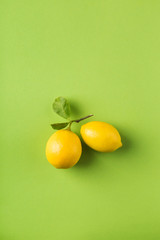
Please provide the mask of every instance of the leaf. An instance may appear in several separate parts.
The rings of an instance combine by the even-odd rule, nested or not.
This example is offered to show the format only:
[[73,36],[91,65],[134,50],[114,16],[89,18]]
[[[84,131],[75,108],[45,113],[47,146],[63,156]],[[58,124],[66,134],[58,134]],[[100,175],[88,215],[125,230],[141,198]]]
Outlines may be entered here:
[[51,124],[52,128],[58,130],[65,128],[69,123],[70,122],[67,122],[63,123],[59,123]]
[[57,97],[59,98],[56,98],[53,104],[53,108],[54,112],[55,112],[62,117],[66,119],[68,119],[70,116],[70,106],[68,100],[62,97]]

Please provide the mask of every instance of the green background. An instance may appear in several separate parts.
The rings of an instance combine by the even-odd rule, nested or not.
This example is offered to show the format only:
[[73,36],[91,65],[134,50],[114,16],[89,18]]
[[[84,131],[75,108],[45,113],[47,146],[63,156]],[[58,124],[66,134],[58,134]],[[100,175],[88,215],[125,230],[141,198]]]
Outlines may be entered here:
[[[159,154],[160,144],[158,128],[160,120],[159,107],[160,103],[159,92],[160,70],[160,1],[138,0],[133,1],[125,0],[120,1],[102,0],[44,0],[21,1],[1,0],[0,14],[1,30],[0,46],[1,94],[1,178],[1,240],[49,240],[53,239],[86,240],[155,240],[160,239],[160,193]],[[95,115],[92,120],[105,121],[114,125],[119,131],[122,136],[123,148],[113,153],[99,153],[90,149],[83,144],[83,154],[78,164],[71,169],[65,170],[58,170],[48,163],[45,156],[45,146],[48,139],[53,132],[49,124],[55,122],[64,120],[52,112],[52,101],[59,96],[63,96],[69,99],[72,109],[72,117],[82,117],[91,113]],[[78,124],[72,128],[79,134],[80,125],[88,121]]]

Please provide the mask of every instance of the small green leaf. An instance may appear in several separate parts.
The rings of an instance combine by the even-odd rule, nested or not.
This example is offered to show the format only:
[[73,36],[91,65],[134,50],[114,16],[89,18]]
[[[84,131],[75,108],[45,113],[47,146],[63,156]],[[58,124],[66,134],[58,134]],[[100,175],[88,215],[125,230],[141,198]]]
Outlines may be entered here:
[[51,124],[52,128],[58,130],[62,129],[66,127],[68,127],[66,126],[70,123],[68,122],[64,122],[66,123],[59,123]]
[[68,101],[66,101],[68,100],[62,97],[57,97],[59,98],[56,98],[53,104],[53,108],[54,112],[55,112],[62,117],[66,119],[68,119],[70,116],[70,106]]

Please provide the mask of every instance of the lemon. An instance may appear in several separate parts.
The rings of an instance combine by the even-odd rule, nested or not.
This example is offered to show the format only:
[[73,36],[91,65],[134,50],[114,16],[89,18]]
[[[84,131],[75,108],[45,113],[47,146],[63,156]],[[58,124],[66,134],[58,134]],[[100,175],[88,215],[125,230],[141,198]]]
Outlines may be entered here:
[[53,134],[52,134],[47,143],[46,148],[46,156],[49,162],[56,168],[70,168],[74,166],[79,160],[82,152],[82,147],[81,142],[79,138],[76,134],[69,130],[65,129],[66,130],[59,130]]
[[121,138],[119,132],[111,125],[107,123],[98,121],[92,121],[82,125],[81,130],[81,135],[84,141],[88,146],[97,151],[102,152],[112,152],[121,147],[122,145]]

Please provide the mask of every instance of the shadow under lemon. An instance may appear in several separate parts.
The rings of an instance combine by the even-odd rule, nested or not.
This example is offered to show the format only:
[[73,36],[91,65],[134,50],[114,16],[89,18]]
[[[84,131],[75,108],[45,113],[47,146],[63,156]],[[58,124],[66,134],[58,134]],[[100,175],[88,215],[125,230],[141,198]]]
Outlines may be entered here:
[[[73,125],[73,129],[74,131],[80,138],[82,145],[82,154],[80,159],[76,165],[75,164],[74,168],[84,168],[92,166],[96,166],[97,167],[100,163],[101,165],[101,161],[97,161],[98,158],[101,157],[100,158],[104,157],[106,160],[107,162],[107,159],[115,159],[115,155],[117,159],[118,157],[119,156],[122,160],[122,157],[131,152],[131,151],[135,151],[136,145],[132,138],[129,136],[129,132],[125,131],[127,130],[117,128],[120,134],[122,142],[122,147],[113,152],[109,153],[101,152],[96,151],[92,149],[84,143],[81,136],[79,136],[79,127],[80,129],[81,124],[85,124],[86,122],[83,123],[83,122],[79,125]],[[72,112],[74,116],[78,116],[81,115],[81,111],[82,109],[81,105],[77,102],[75,102],[76,100],[71,99],[70,101],[70,105]],[[90,119],[90,121],[94,121],[94,119]]]
[[130,151],[134,151],[135,147],[135,142],[134,144],[132,140],[130,138],[124,134],[120,133],[122,141],[122,147],[113,152],[108,153],[106,152],[99,152],[92,149],[84,143],[82,139],[81,138],[82,146],[82,154],[80,159],[76,165],[75,164],[74,168],[85,168],[92,165],[96,166],[102,163],[99,162],[101,161],[97,161],[98,155],[100,158],[103,157],[106,159],[106,162],[108,158],[109,159],[111,160],[111,158],[116,156],[117,159],[119,154],[120,159],[121,158],[122,158],[124,154],[124,157],[126,153],[130,153]]
[[88,146],[82,141],[81,140],[82,146],[82,154],[80,159],[76,165],[73,167],[83,168],[83,167],[85,168],[96,163],[95,151]]
[[137,152],[137,146],[136,142],[137,142],[135,138],[134,140],[132,136],[131,138],[131,134],[128,134],[130,133],[123,130],[122,131],[120,130],[119,132],[121,137],[122,145],[122,147],[118,149],[114,152],[113,151],[113,155],[115,153],[117,155],[121,155],[130,154],[133,150],[135,153],[135,149]]

